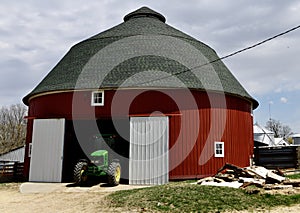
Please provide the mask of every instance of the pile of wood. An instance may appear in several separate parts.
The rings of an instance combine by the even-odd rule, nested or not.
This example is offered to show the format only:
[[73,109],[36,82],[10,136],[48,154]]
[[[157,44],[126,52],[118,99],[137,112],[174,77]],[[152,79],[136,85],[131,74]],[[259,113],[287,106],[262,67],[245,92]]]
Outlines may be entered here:
[[260,188],[267,190],[278,189],[282,189],[296,187],[300,187],[300,180],[290,180],[283,176],[285,175],[278,169],[276,170],[269,170],[263,167],[259,166],[254,166],[246,167],[242,168],[231,164],[226,164],[221,168],[220,168],[215,176],[211,177],[204,178],[199,180],[196,184],[207,185],[220,186],[224,186],[236,188],[245,188],[249,186],[254,185]]

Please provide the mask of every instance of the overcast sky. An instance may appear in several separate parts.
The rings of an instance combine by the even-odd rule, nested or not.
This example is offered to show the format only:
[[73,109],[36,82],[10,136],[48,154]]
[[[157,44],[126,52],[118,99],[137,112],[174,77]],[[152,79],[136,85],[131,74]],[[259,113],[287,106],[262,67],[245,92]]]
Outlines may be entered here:
[[[0,106],[21,103],[21,99],[32,90],[66,53],[74,44],[123,22],[123,17],[130,12],[146,5],[165,16],[168,24],[182,31],[207,44],[215,50],[220,57],[256,43],[296,26],[300,25],[300,1],[266,0],[262,1],[244,0],[191,0],[187,1],[177,0],[153,0],[149,1],[129,0],[124,1],[108,0],[54,0],[50,1],[30,0],[0,0],[0,66],[1,70],[0,87]],[[291,127],[294,132],[300,132],[300,29],[253,49],[224,60],[226,65],[251,95],[259,101],[260,105],[254,112],[254,121],[264,126],[270,116]]]

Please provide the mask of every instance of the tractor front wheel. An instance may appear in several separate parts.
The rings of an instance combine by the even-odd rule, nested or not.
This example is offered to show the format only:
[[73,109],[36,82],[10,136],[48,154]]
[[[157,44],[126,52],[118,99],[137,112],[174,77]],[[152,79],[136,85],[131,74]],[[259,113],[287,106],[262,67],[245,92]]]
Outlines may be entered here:
[[88,163],[83,161],[79,161],[75,166],[74,168],[73,175],[73,176],[75,183],[80,185],[85,183],[87,180],[87,174],[86,174],[88,167]]
[[108,177],[108,181],[109,185],[114,186],[115,186],[119,185],[121,177],[121,168],[120,163],[116,162],[112,162],[109,166],[107,173]]

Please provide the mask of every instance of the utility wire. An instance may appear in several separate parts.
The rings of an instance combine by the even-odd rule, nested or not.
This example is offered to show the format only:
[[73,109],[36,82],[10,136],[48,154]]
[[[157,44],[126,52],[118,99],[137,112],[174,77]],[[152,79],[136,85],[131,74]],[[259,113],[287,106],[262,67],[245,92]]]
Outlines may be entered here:
[[227,55],[216,59],[195,67],[178,72],[167,76],[161,77],[158,79],[154,79],[140,83],[141,84],[151,83],[152,82],[157,81],[168,78],[174,76],[179,75],[194,69],[200,68],[207,65],[217,62],[222,60],[233,56],[243,52],[254,48],[261,45],[274,39],[282,36],[296,30],[300,28],[300,25],[299,25],[285,31],[268,38],[264,40],[247,47],[239,50]]
[[292,28],[276,35],[272,37],[266,39],[253,45],[237,51],[225,56],[221,57],[219,60],[225,59],[240,53],[251,49],[261,45],[278,37],[282,36],[291,32],[300,28],[300,25],[297,26]]

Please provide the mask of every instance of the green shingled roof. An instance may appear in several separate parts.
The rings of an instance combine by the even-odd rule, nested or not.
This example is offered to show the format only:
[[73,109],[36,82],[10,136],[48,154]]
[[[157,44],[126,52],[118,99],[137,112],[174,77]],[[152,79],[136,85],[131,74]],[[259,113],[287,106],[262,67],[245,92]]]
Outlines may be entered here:
[[252,98],[220,60],[213,63],[206,63],[211,61],[215,61],[218,57],[214,50],[203,43],[180,31],[166,24],[166,20],[164,16],[146,7],[142,7],[124,17],[124,22],[110,29],[96,35],[73,46],[69,51],[31,93],[24,97],[23,102],[27,105],[30,97],[47,92],[82,89],[111,88],[117,88],[121,87],[132,88],[144,87],[167,88],[178,88],[187,87],[191,89],[207,90],[212,91],[219,91],[245,98],[253,103],[254,108],[258,107],[258,102]]

